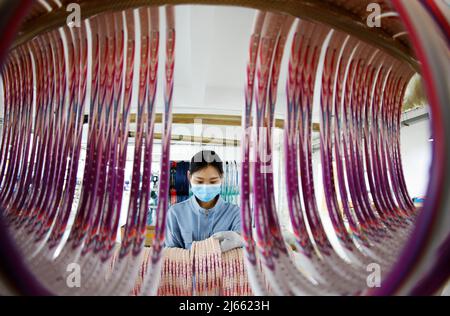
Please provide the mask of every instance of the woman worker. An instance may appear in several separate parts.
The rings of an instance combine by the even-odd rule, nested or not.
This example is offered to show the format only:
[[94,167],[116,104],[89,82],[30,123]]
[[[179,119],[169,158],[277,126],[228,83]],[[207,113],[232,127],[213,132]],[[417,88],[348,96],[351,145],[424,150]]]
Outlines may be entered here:
[[165,247],[174,247],[190,249],[193,241],[200,241],[212,237],[219,240],[222,252],[243,246],[243,242],[240,235],[241,227],[241,218],[239,206],[224,201],[220,195],[223,176],[223,163],[215,152],[206,150],[199,152],[192,157],[187,175],[190,183],[193,196],[187,200],[174,205],[168,210],[165,243]]

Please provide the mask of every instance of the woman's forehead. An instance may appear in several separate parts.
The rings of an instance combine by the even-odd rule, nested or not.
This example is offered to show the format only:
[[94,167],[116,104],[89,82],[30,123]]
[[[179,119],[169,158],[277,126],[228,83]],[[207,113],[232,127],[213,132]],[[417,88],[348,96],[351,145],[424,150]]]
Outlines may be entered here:
[[201,168],[203,169],[198,170],[192,174],[193,177],[198,178],[209,178],[220,177],[220,175],[216,168],[215,168],[212,166],[208,166],[205,168]]

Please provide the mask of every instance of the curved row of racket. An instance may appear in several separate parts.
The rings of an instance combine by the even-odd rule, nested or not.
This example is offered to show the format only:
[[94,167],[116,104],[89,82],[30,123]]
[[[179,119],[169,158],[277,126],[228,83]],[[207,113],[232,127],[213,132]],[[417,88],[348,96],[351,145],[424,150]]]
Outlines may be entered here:
[[[159,53],[159,7],[138,9],[136,19],[131,11],[102,14],[89,19],[78,28],[63,27],[37,37],[13,51],[2,69],[5,95],[5,119],[1,147],[0,179],[2,179],[0,203],[11,232],[30,270],[49,293],[64,294],[116,294],[129,293],[142,260],[150,186],[153,136]],[[165,215],[168,204],[170,148],[175,36],[174,9],[166,6],[166,40],[164,90],[163,141],[162,148],[159,200],[156,219],[156,234],[152,249],[151,265],[142,292],[155,295],[158,285],[159,267],[164,239]],[[121,208],[127,147],[130,124],[130,112],[136,49],[135,31],[140,27],[139,72],[137,76],[139,84],[134,160],[128,217],[120,252],[112,273],[107,270],[114,249]],[[87,145],[80,199],[68,239],[64,240],[64,233],[68,228],[79,164],[85,109],[86,105],[89,109]],[[67,267],[75,263],[80,267],[81,287],[67,286]]]
[[[409,261],[402,271],[402,258],[409,254],[420,260],[420,251],[434,251],[428,258],[427,266],[436,268],[414,275],[424,277],[422,290],[430,295],[440,288],[450,273],[443,265],[448,259],[449,218],[439,209],[447,227],[433,232],[425,216],[438,211],[429,207],[422,214],[414,206],[408,193],[403,173],[400,149],[400,122],[403,98],[407,84],[414,73],[410,67],[375,48],[325,26],[273,13],[257,13],[250,43],[243,128],[247,131],[243,140],[241,198],[245,254],[250,281],[256,295],[268,295],[262,280],[267,279],[274,294],[281,295],[324,295],[395,294],[413,270],[416,263]],[[295,264],[289,257],[281,232],[273,191],[273,179],[270,171],[271,139],[281,61],[284,49],[288,49],[289,62],[286,90],[287,99],[284,132],[284,165],[288,207],[298,253]],[[320,107],[320,157],[326,214],[321,214],[317,204],[312,165],[312,105]],[[427,248],[422,244],[413,245],[416,236],[423,237],[424,226],[434,238],[435,245]],[[370,280],[373,267],[379,268],[379,285],[373,285]],[[291,27],[294,33],[291,47],[284,48]],[[422,293],[409,284],[410,288],[398,293]],[[444,69],[448,69],[449,60],[444,58]],[[331,230],[325,231],[326,221],[330,222]],[[420,4],[415,4],[415,10],[424,11]],[[398,8],[405,6],[404,1],[397,1]],[[253,149],[254,163],[248,160]],[[260,260],[263,267],[262,271],[257,267]],[[256,230],[252,232],[252,216]],[[448,47],[442,53],[448,56]],[[403,248],[407,241],[410,248]]]

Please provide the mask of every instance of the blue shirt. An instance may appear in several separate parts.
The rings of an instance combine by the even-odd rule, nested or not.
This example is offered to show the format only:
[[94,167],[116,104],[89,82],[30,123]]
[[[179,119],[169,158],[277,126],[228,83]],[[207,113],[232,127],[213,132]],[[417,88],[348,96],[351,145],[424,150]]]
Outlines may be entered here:
[[190,249],[193,241],[198,241],[206,239],[215,233],[223,231],[230,231],[241,232],[241,218],[240,209],[238,206],[225,201],[219,196],[218,200],[213,208],[209,209],[204,209],[199,205],[194,195],[189,199],[174,205],[168,209],[165,239],[165,247],[173,247]]

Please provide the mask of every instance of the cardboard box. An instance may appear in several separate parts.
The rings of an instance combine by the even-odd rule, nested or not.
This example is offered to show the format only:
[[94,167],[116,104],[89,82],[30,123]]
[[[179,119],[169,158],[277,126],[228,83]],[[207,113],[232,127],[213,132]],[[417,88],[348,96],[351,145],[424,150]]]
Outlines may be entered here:
[[[155,226],[147,226],[146,229],[146,235],[145,246],[147,247],[151,247],[152,245],[153,239],[155,235]],[[125,225],[123,227],[122,225],[120,229],[121,231],[121,238],[123,241],[124,235]]]

